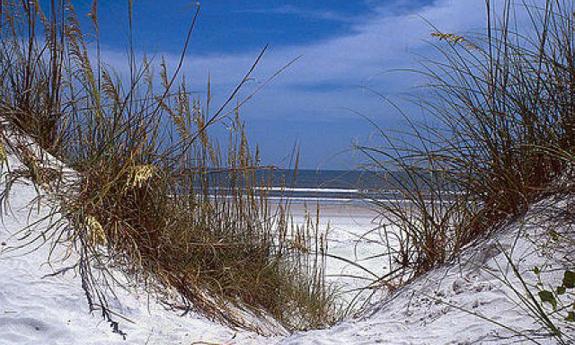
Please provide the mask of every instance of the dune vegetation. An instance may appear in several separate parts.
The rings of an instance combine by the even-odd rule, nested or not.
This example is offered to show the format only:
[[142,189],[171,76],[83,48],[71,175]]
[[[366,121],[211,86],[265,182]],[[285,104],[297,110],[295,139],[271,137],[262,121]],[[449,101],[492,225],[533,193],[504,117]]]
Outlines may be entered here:
[[[193,15],[178,65],[169,68],[163,60],[138,59],[131,41],[126,59],[129,75],[118,74],[100,61],[100,40],[88,42],[70,1],[54,1],[45,9],[36,1],[6,1],[1,3],[0,100],[4,142],[29,168],[24,172],[12,172],[11,179],[27,177],[46,189],[58,205],[49,217],[54,217],[53,225],[40,236],[23,236],[22,248],[43,245],[69,247],[67,260],[74,260],[73,268],[80,273],[88,304],[118,328],[107,299],[120,282],[112,272],[121,272],[129,282],[138,282],[150,292],[161,296],[168,307],[182,311],[193,310],[230,325],[260,331],[256,323],[250,321],[245,312],[272,317],[289,331],[328,326],[339,317],[333,289],[325,283],[323,269],[324,233],[311,218],[307,226],[296,226],[290,222],[288,201],[270,204],[265,188],[267,181],[256,178],[258,152],[249,146],[239,113],[243,100],[236,96],[266,51],[255,57],[253,65],[222,105],[212,104],[208,79],[205,99],[193,98],[180,72],[199,10]],[[58,171],[50,167],[50,159],[34,150],[26,140],[7,140],[15,135],[29,138],[77,173],[77,177],[64,181]],[[223,122],[229,127],[228,142],[219,143],[210,133],[210,128]],[[98,4],[95,0],[90,15],[92,23],[90,37],[98,37]],[[8,201],[8,191],[2,196]]]
[[[200,9],[194,13],[177,66],[168,66],[163,59],[140,58],[128,41],[128,75],[117,74],[100,59],[97,0],[90,13],[93,42],[86,39],[71,2],[61,0],[43,9],[38,2],[1,1],[0,108],[3,145],[26,165],[26,171],[10,171],[10,179],[29,178],[55,202],[52,226],[39,236],[23,228],[21,248],[66,246],[66,258],[80,275],[88,304],[121,332],[108,299],[126,281],[138,282],[149,293],[159,296],[169,309],[198,312],[225,324],[264,333],[257,321],[271,319],[287,331],[325,328],[342,319],[356,305],[342,306],[335,287],[325,281],[326,258],[346,260],[327,253],[327,231],[322,229],[319,212],[309,214],[304,226],[293,224],[288,199],[273,203],[267,192],[271,182],[255,172],[271,168],[259,166],[259,149],[251,147],[239,111],[246,100],[237,96],[265,54],[264,48],[223,104],[214,105],[208,79],[204,98],[192,97],[181,71]],[[572,195],[575,158],[575,3],[567,0],[543,0],[543,6],[517,5],[511,0],[496,4],[486,0],[487,32],[480,34],[442,32],[434,27],[430,36],[440,59],[425,61],[414,72],[426,79],[425,97],[412,100],[427,118],[422,125],[398,107],[409,127],[397,136],[386,128],[377,128],[382,145],[356,147],[368,158],[370,171],[381,174],[385,186],[399,192],[402,201],[372,200],[378,210],[383,252],[376,257],[390,272],[373,280],[363,292],[381,287],[394,292],[442,265],[457,261],[464,250],[488,238],[506,225],[521,218],[537,202],[552,195]],[[562,344],[573,340],[557,326],[557,320],[575,322],[575,267],[562,267],[562,283],[551,287],[543,280],[531,287],[509,255],[510,264],[522,286],[513,286],[526,310]],[[514,12],[526,11],[531,26],[517,33]],[[549,235],[566,247],[573,247],[573,238],[547,228]],[[227,141],[215,137],[210,129],[224,123],[229,131]],[[53,167],[54,157],[75,172],[71,178]],[[26,138],[30,138],[44,151],[38,152]],[[531,270],[541,280],[541,266]],[[1,197],[6,204],[9,200],[8,189]],[[563,221],[574,223],[572,214]]]
[[[396,136],[383,128],[378,129],[383,145],[358,148],[370,159],[370,169],[380,172],[401,193],[404,203],[373,202],[379,208],[386,239],[383,257],[388,258],[394,270],[382,281],[384,286],[398,287],[443,264],[457,260],[463,249],[490,236],[504,225],[519,219],[535,203],[545,197],[573,193],[573,166],[575,159],[575,9],[572,1],[544,0],[541,5],[519,4],[507,0],[496,4],[488,0],[485,7],[488,15],[487,31],[483,34],[446,33],[435,27],[432,37],[439,59],[424,61],[415,72],[426,78],[425,97],[414,97],[413,102],[424,111],[427,120],[422,125],[404,114],[410,129]],[[554,325],[553,318],[570,317],[565,309],[573,305],[572,295],[565,300],[563,312],[543,308],[542,303],[559,300],[557,295],[548,291],[534,297],[525,286],[528,297],[523,300],[536,317],[561,339],[561,333]],[[526,11],[531,25],[518,31],[514,15],[518,11]],[[572,266],[563,268],[568,287],[573,270]],[[563,245],[573,246],[573,239],[568,236],[560,236]],[[408,174],[399,178],[393,173],[399,169]],[[564,285],[558,291],[566,292]]]

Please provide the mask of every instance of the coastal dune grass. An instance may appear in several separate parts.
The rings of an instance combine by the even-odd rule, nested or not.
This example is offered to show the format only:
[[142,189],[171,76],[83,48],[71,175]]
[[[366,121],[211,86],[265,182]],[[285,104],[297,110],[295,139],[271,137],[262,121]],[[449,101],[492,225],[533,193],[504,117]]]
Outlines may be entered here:
[[[575,2],[559,0],[519,3],[508,0],[498,2],[486,0],[487,28],[484,34],[443,33],[439,27],[433,27],[431,35],[438,59],[424,62],[417,72],[429,81],[423,97],[414,97],[414,103],[426,117],[424,123],[417,122],[394,102],[386,99],[406,118],[409,128],[396,135],[376,126],[382,145],[357,147],[369,160],[369,168],[381,175],[386,185],[397,192],[402,202],[374,200],[382,227],[382,265],[389,265],[390,273],[374,282],[391,290],[408,283],[438,266],[459,260],[463,250],[491,236],[505,225],[517,222],[518,236],[528,236],[523,233],[524,222],[537,226],[541,233],[535,238],[529,238],[538,255],[558,251],[566,258],[562,263],[543,267],[527,267],[513,256],[515,243],[510,249],[497,246],[506,258],[497,275],[485,268],[486,274],[498,277],[511,294],[508,298],[539,328],[531,330],[518,330],[515,325],[503,325],[496,320],[484,319],[535,343],[539,337],[553,337],[558,344],[573,343],[573,282],[575,267],[572,263],[573,226],[572,201],[564,205],[556,200],[572,200],[575,157]],[[518,24],[517,13],[530,20],[527,26]],[[528,210],[536,221],[523,219]],[[558,273],[563,279],[546,281]],[[482,269],[483,262],[470,263]],[[535,204],[550,196],[544,205]],[[460,310],[466,309],[441,301]]]
[[[559,179],[572,180],[575,151],[575,8],[573,1],[545,0],[535,5],[519,4],[509,1],[495,3],[487,0],[487,33],[476,35],[444,32],[435,27],[432,36],[439,59],[425,62],[417,72],[429,80],[424,99],[416,98],[415,103],[428,116],[424,124],[418,123],[405,114],[410,130],[397,137],[379,128],[383,144],[378,147],[358,147],[369,159],[374,170],[379,172],[405,201],[401,203],[374,201],[380,212],[381,223],[393,225],[383,238],[390,238],[384,254],[395,268],[387,279],[391,282],[405,283],[437,266],[456,259],[463,248],[489,235],[502,225],[523,215],[533,203],[547,195],[574,191],[565,184],[553,183]],[[520,11],[531,21],[527,27],[517,25],[514,15]],[[404,175],[395,174],[399,169]]]
[[[71,2],[58,0],[44,8],[37,2],[2,1],[0,40],[0,114],[5,122],[3,131],[29,136],[41,147],[77,172],[77,178],[66,181],[66,188],[47,189],[59,205],[50,216],[58,220],[41,236],[25,236],[28,247],[39,243],[63,244],[69,248],[67,256],[78,258],[72,267],[80,273],[84,290],[90,307],[101,312],[119,334],[123,332],[108,301],[115,286],[134,282],[160,297],[168,307],[186,312],[193,310],[230,325],[263,333],[271,333],[250,315],[270,317],[287,331],[326,327],[341,317],[335,298],[335,291],[326,283],[324,274],[326,242],[318,220],[298,227],[290,221],[289,204],[286,200],[271,203],[265,187],[271,182],[257,176],[259,153],[249,146],[239,112],[238,92],[254,70],[264,51],[225,102],[214,112],[209,80],[205,102],[191,97],[183,78],[179,74],[199,11],[194,14],[178,65],[171,72],[165,61],[155,62],[143,57],[138,64],[131,41],[128,54],[129,76],[118,76],[100,61],[100,41],[96,40],[95,49],[89,49]],[[14,142],[10,147],[32,171],[41,171],[51,162],[38,155],[22,159],[28,150]],[[223,122],[228,127],[229,137],[223,145],[211,135],[210,127]],[[94,36],[98,38],[98,4],[95,0],[89,15],[93,23]],[[41,174],[32,173],[27,176],[42,186]],[[130,0],[130,32],[133,31]],[[123,280],[116,276],[119,271],[125,276]]]

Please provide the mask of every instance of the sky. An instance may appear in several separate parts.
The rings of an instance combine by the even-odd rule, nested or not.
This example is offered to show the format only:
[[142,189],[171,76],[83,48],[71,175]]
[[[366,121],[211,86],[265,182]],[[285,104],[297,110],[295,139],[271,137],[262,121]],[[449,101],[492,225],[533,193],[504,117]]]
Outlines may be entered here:
[[[481,31],[485,26],[484,0],[335,0],[323,1],[313,0],[289,1],[267,0],[215,0],[198,2],[177,0],[134,0],[134,47],[138,53],[153,57],[157,63],[162,55],[172,68],[176,67],[188,27],[199,4],[200,12],[182,71],[193,90],[200,96],[205,92],[209,75],[215,103],[222,102],[246,73],[261,50],[268,44],[269,48],[239,98],[246,97],[288,63],[295,61],[261,90],[240,109],[252,145],[259,144],[263,163],[287,168],[295,146],[299,147],[301,169],[356,169],[365,158],[352,148],[355,144],[380,145],[373,122],[387,130],[401,129],[407,121],[383,97],[402,104],[403,100],[425,83],[420,75],[409,70],[417,69],[421,60],[434,57],[431,34],[436,26],[440,31],[463,34]],[[100,0],[98,5],[103,61],[120,71],[127,69],[128,11],[127,1]],[[73,1],[82,21],[86,23],[91,1]],[[414,107],[406,106],[409,114],[425,121],[424,114],[419,114]]]

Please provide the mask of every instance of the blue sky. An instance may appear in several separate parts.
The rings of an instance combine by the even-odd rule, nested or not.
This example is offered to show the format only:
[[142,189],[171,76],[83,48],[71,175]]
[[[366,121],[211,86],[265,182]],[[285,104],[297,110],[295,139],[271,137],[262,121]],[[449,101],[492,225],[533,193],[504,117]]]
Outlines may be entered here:
[[[373,126],[356,113],[367,116],[384,128],[401,129],[404,119],[371,90],[399,101],[423,82],[416,74],[396,70],[416,67],[422,56],[432,57],[432,52],[429,21],[445,32],[467,33],[481,30],[485,24],[484,0],[365,0],[343,1],[213,0],[200,2],[200,15],[183,71],[193,90],[204,92],[209,73],[211,77],[216,102],[223,100],[248,69],[262,47],[269,43],[270,48],[241,96],[246,96],[276,71],[296,57],[301,58],[241,108],[241,116],[245,120],[251,143],[260,145],[264,164],[272,164],[285,167],[295,143],[300,146],[302,168],[321,169],[353,169],[362,161],[361,156],[351,150],[353,143],[378,144]],[[170,66],[175,66],[187,29],[196,7],[196,1],[134,0],[135,50],[157,57],[164,56]],[[127,1],[108,0],[99,2],[104,61],[120,71],[127,69],[126,50],[128,34]],[[85,22],[91,1],[74,1],[75,7]]]
[[[190,1],[174,0],[170,1],[146,0],[135,0],[134,5],[134,22],[136,29],[136,40],[140,49],[148,51],[179,53],[183,39],[198,2],[201,8],[201,16],[194,34],[194,45],[198,53],[207,54],[213,53],[222,54],[238,53],[260,49],[266,44],[278,46],[306,44],[347,34],[353,30],[354,26],[371,15],[374,8],[377,4],[391,3],[393,1],[348,1],[338,0],[322,1],[304,0],[297,1],[259,0],[240,0]],[[124,47],[128,36],[128,1],[119,0],[99,0],[99,6],[101,31],[104,42],[113,47]],[[395,3],[394,10],[402,10],[413,9],[425,4],[429,4],[433,0],[414,0]],[[75,8],[81,13],[87,13],[90,9],[91,1],[74,1]]]

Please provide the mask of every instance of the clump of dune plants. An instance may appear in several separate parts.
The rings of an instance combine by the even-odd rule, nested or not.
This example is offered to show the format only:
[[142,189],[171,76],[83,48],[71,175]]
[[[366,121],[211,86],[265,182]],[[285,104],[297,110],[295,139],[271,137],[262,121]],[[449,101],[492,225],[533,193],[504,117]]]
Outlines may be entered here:
[[[463,249],[494,233],[504,225],[521,218],[533,204],[547,196],[573,193],[575,143],[575,5],[572,1],[546,0],[533,4],[517,4],[511,1],[495,2],[486,0],[487,30],[484,34],[442,32],[441,27],[431,27],[431,38],[439,59],[424,62],[418,72],[430,82],[425,89],[425,98],[415,97],[415,103],[427,117],[424,125],[404,114],[410,129],[396,136],[378,127],[383,144],[378,147],[358,147],[370,160],[371,170],[378,171],[403,202],[373,201],[380,210],[385,263],[391,272],[377,281],[379,285],[394,288],[406,283],[440,265],[457,260]],[[514,286],[508,281],[503,282],[516,294],[518,306],[562,345],[573,340],[565,331],[573,328],[556,326],[562,322],[573,323],[571,289],[574,266],[567,262],[561,268],[564,281],[542,281],[541,267],[529,267],[526,272],[509,256],[509,265],[521,284]],[[568,248],[572,243],[572,234],[557,235],[548,225],[542,223],[541,228],[558,241],[548,243]],[[526,28],[517,25],[515,15],[521,11],[531,22]],[[561,218],[561,227],[572,227],[573,216]],[[529,277],[534,271],[538,282]],[[396,103],[389,101],[401,112]]]
[[[385,255],[395,269],[386,280],[403,283],[457,257],[463,248],[488,235],[505,223],[523,215],[532,204],[546,195],[557,192],[554,182],[559,178],[571,179],[575,142],[575,6],[571,1],[544,0],[538,5],[515,4],[511,1],[495,4],[486,0],[487,29],[485,34],[445,33],[439,28],[431,28],[431,38],[440,58],[434,61],[424,61],[419,73],[429,80],[424,99],[416,98],[417,104],[427,117],[425,125],[408,118],[410,130],[397,137],[380,128],[379,132],[383,141],[381,147],[358,147],[369,158],[373,167],[393,186],[404,201],[400,203],[374,201],[380,209],[381,222],[388,226],[383,237],[387,242]],[[514,14],[522,11],[530,18],[530,25],[517,33]]]
[[[99,40],[94,51],[89,49],[70,1],[54,1],[45,9],[37,1],[6,1],[1,3],[0,96],[0,113],[13,133],[23,133],[77,172],[77,176],[66,181],[66,188],[48,189],[59,205],[52,215],[54,223],[38,237],[28,228],[25,245],[34,246],[43,243],[68,246],[67,260],[75,260],[71,268],[79,272],[89,305],[100,312],[121,333],[108,300],[114,286],[122,284],[115,274],[122,272],[126,281],[135,282],[161,297],[167,306],[182,311],[194,310],[227,324],[265,332],[244,313],[271,316],[289,331],[325,327],[339,318],[332,288],[324,280],[325,237],[319,225],[299,227],[289,221],[289,205],[285,200],[272,205],[267,196],[267,181],[257,178],[259,155],[249,146],[239,112],[242,102],[236,95],[256,66],[263,52],[223,105],[213,107],[208,80],[207,96],[204,101],[192,98],[179,73],[199,10],[194,14],[178,65],[171,71],[163,61],[144,59],[137,64],[131,41],[127,60],[131,68],[128,76],[119,76],[100,61]],[[212,137],[210,128],[223,121],[229,129],[229,138],[222,143]],[[98,34],[98,2],[94,1],[90,14],[96,38]],[[36,155],[29,160],[29,167],[41,167],[44,162]],[[23,146],[15,144],[10,150],[22,157]]]

